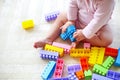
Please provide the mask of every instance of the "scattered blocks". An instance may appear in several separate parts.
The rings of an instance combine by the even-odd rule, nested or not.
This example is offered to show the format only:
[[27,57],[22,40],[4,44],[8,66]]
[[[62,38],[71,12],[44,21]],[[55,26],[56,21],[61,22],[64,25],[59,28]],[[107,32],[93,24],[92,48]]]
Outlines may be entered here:
[[58,47],[47,44],[46,43],[44,50],[56,52],[58,52],[60,57],[63,57],[64,56],[64,52],[63,48]]
[[62,59],[58,59],[56,63],[56,66],[55,71],[53,77],[56,78],[61,78],[63,72],[64,64],[64,60]]
[[57,12],[52,12],[45,15],[45,20],[48,22],[56,19],[59,14],[59,11],[55,11]]
[[54,43],[51,45],[59,47],[64,49],[64,53],[69,54],[70,52],[71,46],[69,45],[56,42],[52,42]]
[[115,61],[114,65],[118,67],[120,67],[120,49],[119,47],[118,54],[118,55]]
[[106,75],[106,77],[110,78],[114,80],[120,80],[120,73],[110,70],[109,69]]
[[97,74],[93,74],[92,76],[92,80],[114,80],[109,78],[108,78]]
[[88,58],[86,57],[81,57],[80,59],[80,63],[82,67],[83,72],[84,71],[89,69]]
[[105,50],[105,56],[108,56],[117,57],[118,53],[118,49],[107,47]]
[[56,63],[57,62],[51,61],[49,61],[42,73],[41,76],[43,79],[44,80],[49,80],[47,79],[51,78],[52,74],[53,75]]
[[89,57],[90,55],[90,49],[76,49],[72,48],[70,51],[70,56],[73,57]]
[[63,40],[70,39],[72,41],[70,42],[75,42],[76,41],[74,37],[73,39],[73,34],[76,30],[75,26],[74,25],[70,25],[70,27],[69,25],[65,32],[60,35],[60,36]]
[[107,69],[109,69],[111,67],[115,60],[114,61],[114,57],[113,59],[110,55],[103,63],[103,64],[101,65]]
[[87,70],[89,71],[84,71],[85,79],[86,80],[91,80],[92,78],[92,74],[91,70]]
[[51,51],[40,50],[40,57],[43,59],[56,60],[57,60],[59,56],[58,52],[49,52]]
[[27,20],[22,22],[22,27],[25,29],[29,29],[34,27],[34,23],[33,20]]
[[105,76],[108,70],[108,69],[105,68],[97,64],[95,64],[93,68],[93,72],[97,73],[101,75]]
[[76,73],[74,72],[78,71],[82,69],[80,64],[76,64],[68,66],[68,74],[72,73]]

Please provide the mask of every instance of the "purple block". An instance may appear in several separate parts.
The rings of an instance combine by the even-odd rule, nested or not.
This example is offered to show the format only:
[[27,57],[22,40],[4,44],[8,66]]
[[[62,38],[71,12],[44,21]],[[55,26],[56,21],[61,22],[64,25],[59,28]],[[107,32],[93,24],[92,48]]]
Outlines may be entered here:
[[59,11],[55,11],[57,12],[52,12],[45,15],[45,20],[48,22],[56,19],[59,14]]
[[93,74],[92,76],[92,80],[112,80],[114,79],[107,78],[107,77],[96,74]]
[[116,80],[120,80],[120,73],[119,72],[111,71],[113,70],[108,70],[107,75],[106,73],[106,77]]
[[70,73],[68,76],[69,80],[80,80],[76,77],[75,73]]
[[69,80],[69,78],[65,77],[63,78],[54,78],[49,80]]
[[68,74],[73,73],[82,69],[80,64],[74,64],[76,65],[72,65],[68,66]]
[[59,53],[57,52],[52,52],[44,50],[40,50],[40,57],[43,59],[56,60],[58,59],[59,55]]

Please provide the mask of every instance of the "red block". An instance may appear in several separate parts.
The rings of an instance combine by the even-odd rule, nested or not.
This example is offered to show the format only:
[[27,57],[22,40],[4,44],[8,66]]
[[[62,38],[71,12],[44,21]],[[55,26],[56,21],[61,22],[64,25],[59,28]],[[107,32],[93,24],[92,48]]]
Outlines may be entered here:
[[105,56],[108,56],[117,57],[118,53],[118,49],[107,47],[105,50]]

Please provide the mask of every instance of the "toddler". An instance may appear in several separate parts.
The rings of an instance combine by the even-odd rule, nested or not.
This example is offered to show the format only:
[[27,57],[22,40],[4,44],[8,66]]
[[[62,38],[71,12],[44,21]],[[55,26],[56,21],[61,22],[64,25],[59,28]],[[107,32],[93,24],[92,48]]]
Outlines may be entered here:
[[96,46],[101,46],[105,47],[110,45],[112,43],[113,39],[112,32],[108,23],[108,22],[110,19],[113,12],[114,6],[115,5],[114,0],[70,0],[68,10],[67,12],[60,13],[55,21],[53,25],[55,28],[52,32],[46,39],[41,41],[35,42],[34,46],[35,48],[44,47],[46,43],[48,44],[52,44],[52,42],[58,38],[60,36],[61,32],[63,33],[69,25],[75,25],[77,30],[74,32],[73,37],[76,38],[76,42],[72,42],[71,46],[74,47],[81,41],[85,42],[89,42],[91,45]]

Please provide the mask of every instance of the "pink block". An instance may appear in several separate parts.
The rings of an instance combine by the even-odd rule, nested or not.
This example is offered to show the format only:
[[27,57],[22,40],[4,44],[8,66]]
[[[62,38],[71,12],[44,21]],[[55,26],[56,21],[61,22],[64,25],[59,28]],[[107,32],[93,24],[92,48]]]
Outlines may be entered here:
[[84,48],[89,49],[90,49],[90,43],[84,43]]
[[69,54],[71,47],[70,45],[60,43],[56,42],[52,42],[54,43],[51,45],[59,47],[64,49],[64,53]]

